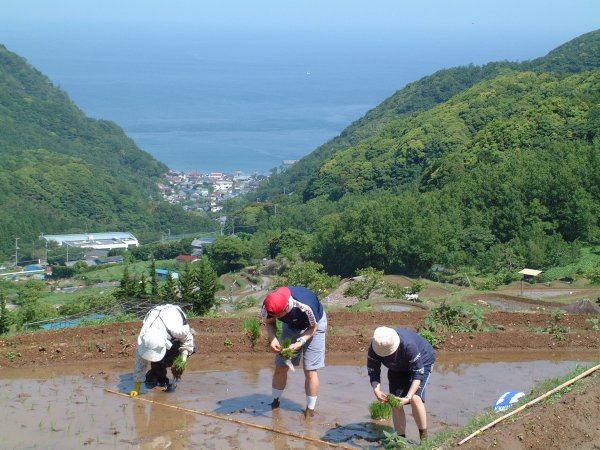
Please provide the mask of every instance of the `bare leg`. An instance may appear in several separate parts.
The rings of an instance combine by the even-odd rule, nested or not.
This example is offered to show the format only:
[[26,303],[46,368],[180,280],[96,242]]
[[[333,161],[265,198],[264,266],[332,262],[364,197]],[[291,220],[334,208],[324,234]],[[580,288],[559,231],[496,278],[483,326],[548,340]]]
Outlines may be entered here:
[[406,435],[406,416],[403,408],[392,408],[392,417],[395,431],[399,435]]
[[422,400],[419,395],[414,395],[411,400],[412,414],[415,420],[415,422],[419,430],[427,429],[427,421],[425,404]]
[[317,396],[319,391],[320,384],[317,370],[305,370],[305,392],[307,396]]
[[272,384],[272,388],[281,390],[285,389],[287,382],[287,374],[289,370],[287,366],[279,366],[275,365],[275,371],[273,377]]

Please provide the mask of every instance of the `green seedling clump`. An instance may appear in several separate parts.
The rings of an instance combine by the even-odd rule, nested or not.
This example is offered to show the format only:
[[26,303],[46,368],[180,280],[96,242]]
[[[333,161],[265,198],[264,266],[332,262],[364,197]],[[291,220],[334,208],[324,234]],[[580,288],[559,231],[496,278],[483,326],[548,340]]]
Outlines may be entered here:
[[289,348],[291,344],[291,340],[290,338],[286,338],[282,343],[282,350],[280,351],[280,355],[285,359],[291,359],[298,355],[299,354],[295,351],[294,351]]
[[173,364],[172,368],[172,372],[175,378],[177,379],[181,378],[181,376],[185,370],[187,365],[187,361],[184,361],[182,355],[180,354],[176,359]]
[[369,405],[369,409],[371,418],[376,420],[387,419],[392,415],[392,409],[388,403],[382,403],[378,401],[374,401]]
[[395,396],[391,394],[389,394],[387,398],[388,404],[393,408],[397,408],[402,409],[403,407],[403,405],[401,401]]

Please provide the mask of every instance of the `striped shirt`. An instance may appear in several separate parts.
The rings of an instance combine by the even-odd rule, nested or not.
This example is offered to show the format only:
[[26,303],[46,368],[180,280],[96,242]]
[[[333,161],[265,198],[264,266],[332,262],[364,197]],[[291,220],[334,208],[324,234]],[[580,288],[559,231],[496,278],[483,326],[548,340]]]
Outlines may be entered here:
[[[310,327],[316,326],[319,321],[324,315],[323,307],[316,294],[310,289],[303,287],[288,286],[292,295],[292,306],[290,311],[285,315],[279,319],[295,330],[304,330]],[[263,303],[261,314],[262,317],[271,318],[265,308]]]

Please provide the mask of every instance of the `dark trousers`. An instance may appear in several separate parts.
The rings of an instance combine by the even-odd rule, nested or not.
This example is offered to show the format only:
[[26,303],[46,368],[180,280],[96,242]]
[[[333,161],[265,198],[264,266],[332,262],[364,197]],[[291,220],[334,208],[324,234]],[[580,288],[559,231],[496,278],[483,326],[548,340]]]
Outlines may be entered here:
[[151,369],[146,374],[146,383],[157,383],[162,386],[167,385],[169,381],[167,375],[167,369],[171,367],[178,356],[181,343],[179,341],[175,341],[170,349],[166,353],[162,360],[155,362],[151,362]]

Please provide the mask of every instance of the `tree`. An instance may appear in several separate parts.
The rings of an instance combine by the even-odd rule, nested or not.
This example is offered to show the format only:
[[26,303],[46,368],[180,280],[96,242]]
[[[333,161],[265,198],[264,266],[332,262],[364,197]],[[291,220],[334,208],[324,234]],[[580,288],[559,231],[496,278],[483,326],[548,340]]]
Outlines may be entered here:
[[233,236],[220,236],[211,245],[207,247],[207,252],[211,262],[218,274],[221,274],[239,270],[246,266],[252,254],[252,249],[248,244],[237,237]]
[[140,281],[137,287],[136,298],[143,299],[148,299],[147,284],[147,279],[146,275],[142,272]]
[[357,271],[357,275],[363,279],[354,282],[345,290],[344,295],[357,297],[362,300],[367,300],[372,292],[383,286],[384,272],[369,267]]
[[194,303],[197,296],[198,287],[197,286],[196,274],[190,263],[186,263],[183,270],[179,273],[178,285],[181,298],[181,301],[185,303]]
[[155,259],[152,259],[150,267],[150,281],[151,291],[150,295],[153,302],[157,302],[160,297],[160,291],[158,282],[156,274],[156,268]]
[[202,256],[200,260],[197,263],[196,270],[196,277],[199,290],[194,302],[193,307],[194,312],[199,315],[205,315],[213,306],[215,302],[215,296],[217,289],[218,279],[217,274],[206,256]]
[[8,332],[10,327],[9,314],[8,309],[6,305],[6,300],[4,294],[0,291],[0,335],[4,334]]
[[291,285],[308,287],[318,294],[320,295],[330,289],[335,287],[339,281],[337,277],[330,276],[323,272],[323,267],[321,264],[311,261],[307,261],[294,264],[285,274],[286,280],[286,284]]
[[173,277],[172,273],[169,272],[167,279],[163,287],[161,292],[160,299],[164,302],[170,303],[172,302],[176,302],[179,296],[178,284]]
[[123,274],[121,279],[120,286],[115,292],[114,295],[116,299],[131,298],[135,298],[138,294],[136,285],[135,280],[132,280],[129,274],[129,266],[125,265],[123,270]]

